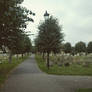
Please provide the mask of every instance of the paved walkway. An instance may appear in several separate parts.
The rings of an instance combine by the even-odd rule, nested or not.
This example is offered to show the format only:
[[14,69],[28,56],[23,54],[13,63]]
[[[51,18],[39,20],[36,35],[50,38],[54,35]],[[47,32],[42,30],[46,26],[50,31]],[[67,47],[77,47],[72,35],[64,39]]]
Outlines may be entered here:
[[9,78],[6,82],[4,86],[0,92],[75,92],[76,88],[91,88],[92,86],[92,77],[88,77],[72,76],[62,76],[48,75],[40,71],[35,61],[34,56],[31,56],[30,58],[18,66],[13,72]]

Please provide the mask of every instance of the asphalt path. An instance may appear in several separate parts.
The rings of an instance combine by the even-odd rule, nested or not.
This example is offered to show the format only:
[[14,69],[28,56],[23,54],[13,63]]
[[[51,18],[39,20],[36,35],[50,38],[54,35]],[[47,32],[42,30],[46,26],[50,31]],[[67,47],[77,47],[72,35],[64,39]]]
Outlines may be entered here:
[[49,75],[45,73],[42,72],[38,67],[36,63],[36,61],[34,57],[34,55],[33,55],[29,57],[30,58],[26,60],[15,69],[11,74],[8,79],[5,83],[5,84],[2,88],[0,92],[76,92],[76,89],[81,88],[92,88],[92,77],[84,76],[63,76]]

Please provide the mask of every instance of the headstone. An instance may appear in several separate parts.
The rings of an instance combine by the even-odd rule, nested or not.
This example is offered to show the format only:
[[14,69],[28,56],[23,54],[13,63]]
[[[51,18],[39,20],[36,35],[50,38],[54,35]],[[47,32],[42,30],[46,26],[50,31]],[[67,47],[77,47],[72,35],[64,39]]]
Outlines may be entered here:
[[51,60],[49,63],[49,66],[53,67],[51,66],[53,66],[53,62]]
[[67,62],[63,65],[67,67],[71,65],[69,64],[71,63]]
[[83,67],[89,67],[90,66],[90,62],[85,62],[83,65]]
[[61,67],[63,64],[60,62],[56,63],[59,64],[57,65]]

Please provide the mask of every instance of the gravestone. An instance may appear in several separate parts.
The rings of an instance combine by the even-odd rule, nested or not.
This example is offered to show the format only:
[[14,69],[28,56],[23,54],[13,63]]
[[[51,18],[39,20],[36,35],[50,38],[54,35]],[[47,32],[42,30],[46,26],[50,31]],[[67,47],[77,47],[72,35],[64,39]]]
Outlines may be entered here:
[[71,65],[69,64],[71,63],[67,62],[63,65],[67,67]]

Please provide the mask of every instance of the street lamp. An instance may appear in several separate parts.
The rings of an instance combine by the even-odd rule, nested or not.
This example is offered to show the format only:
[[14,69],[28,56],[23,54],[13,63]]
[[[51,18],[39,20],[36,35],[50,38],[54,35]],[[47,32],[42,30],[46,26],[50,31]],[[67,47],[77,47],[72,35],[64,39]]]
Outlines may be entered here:
[[47,20],[49,17],[49,13],[46,11],[44,15],[45,20]]

